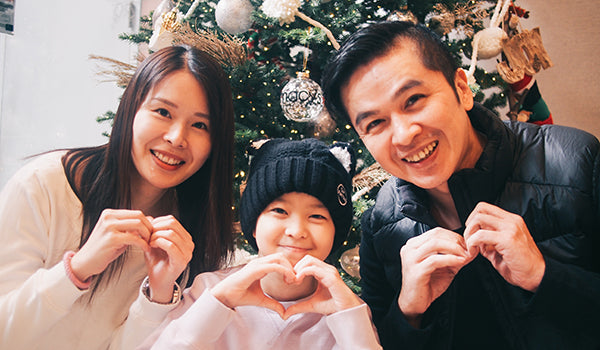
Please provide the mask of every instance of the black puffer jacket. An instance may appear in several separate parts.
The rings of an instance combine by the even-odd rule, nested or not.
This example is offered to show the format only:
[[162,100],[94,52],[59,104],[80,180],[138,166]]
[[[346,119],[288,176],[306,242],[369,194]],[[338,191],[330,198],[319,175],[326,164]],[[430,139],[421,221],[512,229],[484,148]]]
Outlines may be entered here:
[[[507,283],[481,255],[460,271],[446,292],[432,304],[423,317],[422,328],[418,330],[408,325],[397,305],[402,279],[399,249],[411,238],[438,226],[428,211],[428,197],[424,190],[396,178],[389,180],[379,192],[376,204],[363,215],[360,260],[364,299],[370,306],[385,349],[445,349],[456,347],[467,339],[480,348],[549,349],[600,349],[600,145],[595,137],[579,130],[553,125],[540,126],[516,122],[504,122],[477,104],[469,114],[473,126],[487,136],[488,141],[475,168],[462,170],[451,177],[449,184],[462,224],[479,201],[485,201],[522,216],[546,261],[546,271],[537,293],[530,293]],[[488,311],[479,307],[463,312],[472,300],[488,306]],[[466,298],[464,292],[470,289],[482,291]],[[472,325],[472,331],[463,325]]]

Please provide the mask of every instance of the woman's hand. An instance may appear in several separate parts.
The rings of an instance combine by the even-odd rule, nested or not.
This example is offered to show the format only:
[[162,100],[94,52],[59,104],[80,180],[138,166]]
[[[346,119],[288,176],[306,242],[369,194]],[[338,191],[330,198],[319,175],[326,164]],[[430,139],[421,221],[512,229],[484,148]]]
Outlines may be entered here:
[[309,312],[319,313],[327,315],[347,309],[361,305],[360,299],[350,290],[342,279],[337,269],[333,266],[310,255],[307,255],[294,266],[297,281],[301,281],[307,277],[314,277],[318,283],[316,291],[307,299],[291,306],[285,311],[284,318],[286,319],[295,314]]
[[71,260],[71,269],[76,278],[83,281],[104,271],[108,265],[122,254],[128,246],[132,245],[137,246],[146,252],[150,251],[149,242],[153,228],[151,223],[141,211],[135,210],[125,210],[105,209],[101,214],[99,219],[86,242]]
[[175,217],[170,215],[162,217],[149,218],[152,228],[152,233],[149,240],[149,245],[150,249],[145,252],[146,264],[148,271],[151,299],[156,302],[163,303],[167,303],[171,301],[173,293],[173,287],[176,280],[185,269],[192,257],[194,245],[191,235],[183,227]]

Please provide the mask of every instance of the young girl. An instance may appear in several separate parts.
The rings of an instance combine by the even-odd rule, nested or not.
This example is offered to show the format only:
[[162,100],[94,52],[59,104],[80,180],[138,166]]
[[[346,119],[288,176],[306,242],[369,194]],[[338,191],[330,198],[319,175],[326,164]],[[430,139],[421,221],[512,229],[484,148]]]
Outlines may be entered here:
[[277,139],[266,142],[253,156],[249,177],[240,204],[241,225],[251,244],[258,249],[258,257],[246,265],[198,275],[192,286],[185,291],[183,301],[167,318],[161,327],[146,340],[142,348],[167,349],[380,349],[368,308],[345,284],[334,267],[322,261],[343,244],[352,222],[351,181],[355,161],[349,145],[341,143],[328,147],[320,141],[313,139],[298,141]]
[[[125,90],[115,116],[109,142],[102,146],[51,152],[38,157],[18,171],[6,185],[0,197],[0,349],[104,349],[121,345],[119,328],[127,318],[162,319],[171,308],[166,304],[178,302],[179,287],[175,282],[189,264],[191,276],[219,268],[232,248],[231,221],[231,201],[233,129],[233,108],[227,76],[210,56],[193,48],[179,46],[166,48],[149,56],[139,67]],[[137,296],[139,286],[145,276],[152,292],[149,297],[153,302],[144,315],[128,315],[128,309]]]

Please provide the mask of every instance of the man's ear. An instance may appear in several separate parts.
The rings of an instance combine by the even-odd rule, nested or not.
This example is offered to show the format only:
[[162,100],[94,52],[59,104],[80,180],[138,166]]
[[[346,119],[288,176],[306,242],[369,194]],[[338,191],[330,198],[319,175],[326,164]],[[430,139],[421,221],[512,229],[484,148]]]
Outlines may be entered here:
[[473,93],[469,87],[468,80],[465,70],[461,68],[458,68],[455,74],[455,90],[460,102],[464,106],[466,111],[471,110],[474,104]]

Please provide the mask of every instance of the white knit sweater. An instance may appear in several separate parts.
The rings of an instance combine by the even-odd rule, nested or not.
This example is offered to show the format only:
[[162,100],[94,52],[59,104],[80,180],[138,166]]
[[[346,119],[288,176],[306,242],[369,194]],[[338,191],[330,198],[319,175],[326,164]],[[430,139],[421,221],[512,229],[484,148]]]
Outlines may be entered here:
[[[78,289],[67,277],[62,262],[63,253],[68,250],[77,250],[82,228],[81,203],[71,189],[67,181],[60,159],[64,152],[53,152],[35,158],[18,171],[0,192],[0,349],[89,349],[130,348],[137,340],[133,338],[121,339],[121,327],[128,316],[130,306],[136,298],[141,282],[146,274],[143,253],[138,249],[131,249],[120,278],[101,291],[89,303],[89,293]],[[149,333],[172,307],[149,303],[132,311],[131,319],[140,319],[140,333]]]

